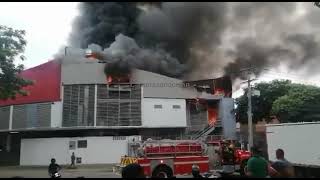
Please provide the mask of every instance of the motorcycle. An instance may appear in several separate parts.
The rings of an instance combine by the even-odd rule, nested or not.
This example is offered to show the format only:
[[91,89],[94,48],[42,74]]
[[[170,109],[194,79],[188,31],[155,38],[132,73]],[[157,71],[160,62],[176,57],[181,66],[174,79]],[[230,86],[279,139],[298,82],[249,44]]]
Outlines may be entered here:
[[49,177],[54,178],[61,178],[61,174],[58,172],[56,172],[49,175],[51,176]]

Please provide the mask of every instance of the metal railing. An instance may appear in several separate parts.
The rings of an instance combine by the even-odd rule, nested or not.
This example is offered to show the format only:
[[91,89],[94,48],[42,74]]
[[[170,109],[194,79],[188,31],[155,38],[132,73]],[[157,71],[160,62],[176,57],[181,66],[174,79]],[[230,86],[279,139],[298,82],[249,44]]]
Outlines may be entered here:
[[197,143],[196,144],[194,140],[167,140],[148,140],[150,141],[146,141],[143,145],[145,147],[149,149],[144,152],[144,155],[148,157],[156,155],[167,155],[171,156],[186,155],[199,155],[203,153],[202,147],[202,143]]

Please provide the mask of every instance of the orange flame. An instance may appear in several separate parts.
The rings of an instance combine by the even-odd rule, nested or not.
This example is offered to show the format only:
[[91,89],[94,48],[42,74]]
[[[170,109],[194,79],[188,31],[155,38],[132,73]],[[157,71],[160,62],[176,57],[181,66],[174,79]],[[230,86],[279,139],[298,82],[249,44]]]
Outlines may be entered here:
[[111,76],[107,76],[107,82],[108,84],[112,83],[113,80]]

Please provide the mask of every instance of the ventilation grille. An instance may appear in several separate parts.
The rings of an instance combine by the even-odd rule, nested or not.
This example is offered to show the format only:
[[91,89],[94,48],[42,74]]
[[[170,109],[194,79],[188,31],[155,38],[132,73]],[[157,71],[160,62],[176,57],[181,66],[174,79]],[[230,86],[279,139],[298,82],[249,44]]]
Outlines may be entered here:
[[50,118],[51,120],[51,103],[38,103],[36,104],[16,105],[13,108],[13,117],[12,128],[14,129],[27,128],[46,127],[50,127],[51,123]]
[[63,126],[65,127],[76,126],[93,126],[94,124],[94,102],[95,104],[94,95],[94,85],[65,85],[64,88],[63,114]]
[[141,126],[141,86],[135,85],[136,86],[126,85],[109,85],[111,86],[103,85],[98,85],[97,94],[97,126]]
[[[136,86],[126,85],[120,84],[122,85],[97,85],[97,126],[141,126],[141,86]],[[63,117],[63,127],[82,126],[92,126],[94,125],[95,85],[65,85],[64,88]]]

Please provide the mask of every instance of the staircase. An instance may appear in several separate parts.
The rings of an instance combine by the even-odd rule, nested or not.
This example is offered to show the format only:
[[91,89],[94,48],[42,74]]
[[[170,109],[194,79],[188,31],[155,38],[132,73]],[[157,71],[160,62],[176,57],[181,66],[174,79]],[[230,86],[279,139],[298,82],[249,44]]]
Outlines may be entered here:
[[193,138],[191,139],[197,140],[201,140],[199,139],[207,137],[211,132],[213,132],[215,130],[215,126],[209,125],[207,126],[202,130],[198,131],[197,132],[193,134]]
[[217,123],[212,124],[208,124],[205,128],[200,130],[193,133],[192,134],[191,136],[193,140],[201,140],[201,139],[205,140],[216,128],[217,127],[221,126],[221,122],[219,121],[215,122]]

